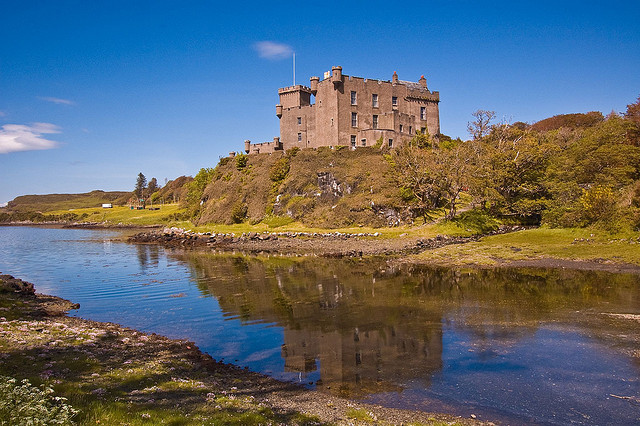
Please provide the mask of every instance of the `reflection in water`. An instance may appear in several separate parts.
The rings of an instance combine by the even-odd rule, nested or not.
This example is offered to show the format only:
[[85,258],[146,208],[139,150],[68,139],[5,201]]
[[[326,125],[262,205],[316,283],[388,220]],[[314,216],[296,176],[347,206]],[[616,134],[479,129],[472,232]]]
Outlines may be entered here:
[[[492,413],[496,417],[517,415],[521,418],[558,422],[573,421],[584,415],[610,420],[612,405],[623,423],[634,415],[631,405],[612,400],[617,393],[639,395],[637,322],[613,321],[601,312],[640,313],[640,288],[637,276],[584,271],[527,269],[463,270],[410,266],[390,267],[383,261],[311,259],[307,258],[264,258],[182,252],[172,256],[190,264],[202,293],[216,297],[224,313],[247,323],[264,322],[277,324],[285,329],[280,353],[285,369],[315,380],[318,388],[344,395],[366,397],[375,402],[426,409],[439,408],[460,413],[459,404],[464,401],[472,412]],[[608,380],[602,375],[627,376],[623,379]],[[585,404],[581,399],[590,393],[594,399]],[[623,354],[635,355],[635,366]],[[606,348],[615,344],[615,356]]]
[[71,299],[82,306],[74,315],[101,321],[112,321],[143,330],[195,341],[199,347],[216,358],[319,389],[390,406],[448,412],[516,423],[638,424],[640,392],[640,284],[638,276],[579,271],[530,269],[462,270],[401,265],[392,267],[382,260],[366,260],[266,257],[171,251],[152,245],[137,246],[109,241],[117,232],[103,231],[0,227],[0,270],[36,283],[38,290]]

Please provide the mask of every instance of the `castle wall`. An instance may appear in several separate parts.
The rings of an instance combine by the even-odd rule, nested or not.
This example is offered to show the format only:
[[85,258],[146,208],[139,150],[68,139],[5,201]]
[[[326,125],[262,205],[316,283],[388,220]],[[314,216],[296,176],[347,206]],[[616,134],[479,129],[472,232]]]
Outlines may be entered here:
[[[342,145],[354,147],[374,145],[380,136],[384,137],[383,143],[388,145],[390,138],[394,147],[408,140],[418,131],[427,131],[432,135],[440,134],[439,109],[439,93],[429,91],[423,76],[418,82],[399,81],[395,72],[392,81],[386,81],[353,77],[343,74],[341,67],[333,67],[331,72],[321,82],[316,78],[311,79],[312,88],[298,85],[279,89],[280,102],[275,109],[280,120],[280,141],[284,150],[294,147],[307,148]],[[266,144],[252,144],[251,152],[271,152],[276,148]],[[352,103],[352,92],[355,92],[355,103]],[[355,113],[356,123],[351,119]]]

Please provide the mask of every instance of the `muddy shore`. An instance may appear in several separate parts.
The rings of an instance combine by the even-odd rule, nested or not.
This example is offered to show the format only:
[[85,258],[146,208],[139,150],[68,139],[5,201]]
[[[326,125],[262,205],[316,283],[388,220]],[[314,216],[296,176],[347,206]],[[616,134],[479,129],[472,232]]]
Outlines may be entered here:
[[[66,316],[66,312],[79,306],[65,299],[34,293],[33,285],[4,274],[0,278],[0,296],[3,300],[0,316],[0,355],[3,373],[22,379],[26,373],[17,366],[24,365],[24,359],[31,359],[35,364],[28,369],[46,383],[53,383],[64,387],[65,383],[81,388],[92,397],[107,400],[117,394],[114,401],[145,407],[152,403],[155,409],[166,407],[189,413],[200,410],[217,395],[244,402],[247,410],[268,407],[277,418],[287,423],[297,423],[299,413],[316,418],[322,423],[345,424],[358,423],[353,413],[362,413],[379,424],[433,423],[444,424],[481,424],[478,420],[420,411],[400,410],[365,404],[310,390],[215,360],[198,349],[193,342],[171,339],[154,334],[147,334],[112,323],[104,323]],[[133,368],[124,371],[134,374],[135,366],[155,366],[164,371],[170,371],[171,382],[197,384],[195,392],[162,389],[160,371],[153,371],[154,380],[144,380],[144,389],[129,389],[122,395],[123,384],[130,380],[126,376],[113,380],[113,371],[121,369],[125,364]],[[63,362],[73,356],[76,361],[81,355],[99,364],[98,370],[68,369]],[[51,361],[38,368],[39,360]]]

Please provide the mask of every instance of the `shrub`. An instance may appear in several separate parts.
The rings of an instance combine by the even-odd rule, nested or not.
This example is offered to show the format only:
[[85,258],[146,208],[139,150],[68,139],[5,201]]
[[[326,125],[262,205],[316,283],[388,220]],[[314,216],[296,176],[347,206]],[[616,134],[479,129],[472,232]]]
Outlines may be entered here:
[[241,223],[245,220],[247,216],[248,208],[244,203],[238,202],[232,207],[231,214],[231,219],[232,223]]
[[245,168],[247,164],[248,160],[248,155],[244,154],[240,154],[235,157],[236,161],[236,166],[237,170],[241,170]]
[[279,159],[271,166],[269,176],[272,181],[277,183],[285,179],[290,169],[290,162],[288,157],[283,157]]
[[65,398],[53,396],[54,390],[44,386],[40,388],[31,385],[28,380],[22,380],[20,385],[15,378],[0,376],[0,424],[21,425],[72,425],[72,418],[79,412],[64,402]]
[[229,156],[225,157],[222,157],[219,159],[218,166],[223,166],[227,164],[231,161],[231,157],[227,157]]

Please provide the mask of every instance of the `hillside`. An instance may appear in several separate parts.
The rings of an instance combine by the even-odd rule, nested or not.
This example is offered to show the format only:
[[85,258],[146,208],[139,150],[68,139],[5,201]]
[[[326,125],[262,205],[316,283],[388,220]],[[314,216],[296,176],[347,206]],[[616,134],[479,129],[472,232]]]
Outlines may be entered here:
[[390,167],[378,148],[363,148],[353,151],[346,148],[338,149],[321,148],[317,150],[302,150],[285,153],[261,154],[225,159],[216,167],[211,182],[206,186],[202,198],[204,202],[198,223],[231,223],[247,219],[251,222],[257,222],[270,215],[287,217],[308,225],[332,228],[356,224],[375,226],[395,225],[407,220],[399,190],[389,175]]
[[45,212],[51,211],[93,207],[99,207],[103,203],[111,203],[117,205],[126,203],[131,195],[130,191],[126,192],[122,191],[113,191],[107,192],[99,190],[95,190],[87,193],[71,194],[24,195],[17,197],[8,203],[7,210],[13,212],[32,212],[36,211]]

